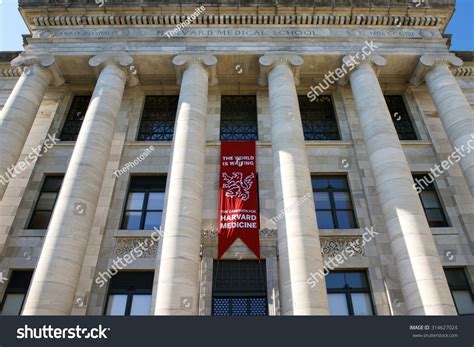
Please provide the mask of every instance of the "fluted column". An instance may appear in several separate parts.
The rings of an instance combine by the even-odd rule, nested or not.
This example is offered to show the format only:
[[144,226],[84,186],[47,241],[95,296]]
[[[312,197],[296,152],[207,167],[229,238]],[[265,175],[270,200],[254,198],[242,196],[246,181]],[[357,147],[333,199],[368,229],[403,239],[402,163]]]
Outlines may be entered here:
[[459,163],[469,186],[472,195],[474,195],[474,150],[470,149],[469,145],[473,146],[474,142],[474,113],[464,94],[456,81],[449,68],[451,66],[458,67],[463,65],[462,60],[452,55],[441,56],[426,55],[422,56],[411,80],[413,84],[418,85],[425,80],[439,115],[441,121],[445,129],[451,144],[456,152],[462,157]]
[[[40,257],[31,284],[23,313],[25,315],[70,315],[86,249],[104,176],[127,77],[127,71],[124,67],[129,66],[133,61],[131,57],[124,55],[117,56],[104,54],[90,59],[89,64],[100,71],[100,73],[75,146],[71,157],[48,229]],[[134,76],[128,81],[136,81]]]
[[215,82],[215,66],[217,59],[213,56],[178,55],[173,60],[177,71],[178,81],[181,85],[173,142],[172,155],[168,180],[167,204],[165,214],[163,240],[161,257],[159,261],[159,272],[156,303],[154,311],[156,315],[198,315],[199,281],[201,228],[205,159],[206,126],[208,91],[209,80],[212,86]]
[[[12,66],[16,67],[23,66],[24,70],[2,109],[0,116],[0,154],[0,174],[6,182],[17,174],[13,168],[16,165],[48,86],[51,83],[57,86],[61,85],[64,81],[56,66],[54,57],[50,55],[20,55],[12,61]],[[8,184],[0,184],[0,200],[1,200]]]
[[284,215],[278,222],[279,274],[280,284],[280,295],[281,311],[283,315],[328,315],[328,307],[325,281],[321,280],[311,287],[308,282],[311,273],[317,273],[323,267],[315,209],[313,199],[306,199],[313,194],[302,125],[295,85],[298,81],[298,67],[304,62],[300,56],[292,55],[266,55],[260,58],[261,69],[260,84],[265,84],[268,77],[269,98],[271,118],[271,131],[275,192],[276,212],[285,211]]
[[357,67],[350,75],[350,80],[356,108],[375,181],[376,187],[398,272],[401,286],[408,313],[412,315],[455,315],[456,311],[445,277],[439,257],[419,196],[413,188],[413,180],[408,163],[400,143],[374,69],[386,64],[385,58],[374,55]]

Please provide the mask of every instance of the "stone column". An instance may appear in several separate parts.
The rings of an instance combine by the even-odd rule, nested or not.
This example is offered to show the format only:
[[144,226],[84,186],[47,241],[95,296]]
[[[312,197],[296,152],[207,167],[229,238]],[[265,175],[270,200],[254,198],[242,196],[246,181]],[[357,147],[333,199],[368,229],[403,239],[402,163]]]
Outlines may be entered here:
[[205,158],[206,126],[208,91],[209,80],[211,85],[215,84],[215,65],[217,60],[214,56],[180,55],[173,58],[178,77],[178,82],[181,86],[173,143],[172,155],[167,187],[168,187],[161,258],[159,262],[159,271],[156,303],[154,311],[156,315],[198,315],[201,228]]
[[298,83],[298,67],[304,62],[300,56],[292,55],[266,55],[260,58],[261,71],[260,84],[265,85],[268,77],[269,98],[271,117],[271,133],[275,190],[276,212],[278,216],[284,210],[283,217],[277,222],[278,232],[279,269],[281,315],[328,315],[328,308],[326,288],[324,278],[318,281],[312,286],[308,283],[311,273],[316,273],[323,268],[310,173],[308,163],[295,83]]
[[[11,65],[15,67],[23,66],[24,70],[22,74],[6,102],[0,114],[0,149],[0,175],[5,179],[1,180],[7,182],[18,174],[13,169],[18,160],[48,86],[51,83],[58,86],[65,82],[58,70],[53,56],[49,55],[20,55],[12,61]],[[8,184],[0,184],[0,200],[1,200]]]
[[[398,272],[401,286],[408,313],[412,315],[457,315],[445,277],[439,256],[419,197],[413,186],[413,180],[409,166],[399,140],[374,69],[386,64],[385,58],[374,55],[357,67],[350,75],[350,81],[358,115],[374,178],[376,187]],[[343,61],[349,61],[348,55]]]
[[[127,77],[126,67],[132,63],[132,58],[125,55],[103,55],[90,58],[89,65],[101,71],[76,143],[48,229],[40,257],[30,287],[23,312],[24,315],[69,315],[71,312],[89,237],[104,176]],[[130,82],[136,82],[136,78],[130,78]]]
[[446,131],[450,142],[454,149],[462,158],[459,163],[469,186],[472,195],[474,195],[474,150],[469,148],[469,143],[474,148],[474,114],[464,94],[456,81],[449,68],[450,66],[459,67],[463,64],[462,60],[453,55],[440,56],[424,55],[420,59],[411,81],[414,85],[419,85],[425,80],[439,115],[441,121]]

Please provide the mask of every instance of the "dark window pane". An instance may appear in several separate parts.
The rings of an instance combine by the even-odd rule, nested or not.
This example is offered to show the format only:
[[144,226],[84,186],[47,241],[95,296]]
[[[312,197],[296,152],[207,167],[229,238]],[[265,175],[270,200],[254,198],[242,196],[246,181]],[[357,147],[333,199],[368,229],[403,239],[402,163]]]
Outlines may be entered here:
[[364,288],[368,287],[367,278],[366,274],[363,272],[345,272],[345,280],[348,287],[353,288]]
[[43,192],[45,193],[41,193],[41,194],[36,207],[37,210],[53,210],[55,202],[57,195],[57,193]]
[[141,220],[142,212],[133,212],[127,211],[124,216],[124,220],[123,222],[122,229],[137,230],[141,229],[140,228],[140,224]]
[[330,272],[326,277],[326,284],[327,288],[344,288],[346,283],[345,277],[343,272]]
[[175,120],[178,104],[179,96],[146,96],[144,108],[137,139],[139,141],[172,141],[173,137]]
[[337,189],[348,189],[347,180],[345,176],[332,176],[331,178],[330,176],[329,182],[330,188]]
[[145,194],[144,192],[130,192],[128,196],[126,208],[128,210],[141,210],[143,207],[143,205]]
[[[447,219],[438,196],[437,192],[433,183],[432,183],[427,186],[423,185],[418,187],[423,189],[419,194],[420,198],[422,204],[430,227],[445,227],[449,226]],[[427,175],[422,174],[418,174],[413,176],[414,182],[419,181]]]
[[328,177],[324,176],[313,176],[312,179],[312,183],[313,189],[325,189],[329,188],[329,181]]
[[350,196],[349,192],[334,192],[333,195],[336,209],[352,209],[351,197]]
[[161,210],[163,209],[164,197],[164,193],[158,192],[156,193],[151,193],[149,194],[147,210]]
[[454,268],[456,269],[445,269],[445,273],[447,278],[448,283],[450,287],[459,288],[469,288],[469,285],[464,269],[458,268]]
[[144,229],[147,230],[151,230],[155,227],[159,229],[161,222],[162,216],[162,212],[147,212],[146,215]]
[[0,315],[20,315],[23,307],[24,300],[30,284],[33,273],[33,271],[12,271],[5,294],[4,300],[1,308]]
[[331,206],[329,192],[316,192],[314,193],[315,201],[315,205],[317,209],[331,209]]
[[52,213],[51,211],[35,211],[30,221],[29,228],[32,229],[47,229]]
[[348,211],[336,211],[337,221],[338,225],[338,228],[343,229],[347,229],[354,228],[357,226],[356,225],[354,217],[352,210]]
[[320,229],[334,229],[335,227],[333,219],[333,215],[331,211],[316,211],[318,227]]
[[469,314],[474,314],[474,302],[473,297],[470,291],[468,290],[453,290],[452,293],[458,312],[460,315]]
[[61,141],[76,141],[91,99],[91,96],[75,96],[73,100],[63,127],[60,137]]
[[404,102],[402,96],[398,95],[393,95],[389,96],[384,96],[393,121],[397,133],[400,140],[417,140],[417,136],[412,123]]
[[439,208],[440,204],[437,195],[435,191],[423,191],[420,193],[420,197],[422,201],[424,209],[435,208]]
[[341,316],[345,316],[349,315],[349,311],[346,298],[346,294],[342,294],[333,293],[329,294],[328,293],[329,313],[331,315]]
[[221,96],[221,112],[220,135],[220,140],[258,140],[258,134],[257,109],[256,96]]
[[305,94],[304,96],[298,96],[300,110],[305,140],[340,140],[339,132],[331,96],[324,95],[317,97],[316,101],[311,102]]

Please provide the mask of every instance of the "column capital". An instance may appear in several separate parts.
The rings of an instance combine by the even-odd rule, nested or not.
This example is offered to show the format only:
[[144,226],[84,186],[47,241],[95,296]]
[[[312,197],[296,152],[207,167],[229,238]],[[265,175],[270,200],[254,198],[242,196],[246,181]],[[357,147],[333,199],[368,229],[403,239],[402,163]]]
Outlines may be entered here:
[[[350,75],[352,71],[356,71],[362,66],[369,65],[375,72],[378,78],[378,76],[382,67],[386,65],[386,60],[383,56],[377,55],[371,55],[367,57],[362,61],[358,61],[357,55],[348,54],[342,58],[342,66],[348,67],[349,71],[338,81],[338,85],[345,86],[348,84]],[[343,68],[344,72],[346,70]]]
[[433,55],[429,54],[424,54],[426,55],[421,56],[415,69],[410,80],[410,83],[416,86],[418,86],[422,84],[427,73],[431,70],[437,66],[441,65],[459,67],[463,65],[463,61],[459,58],[452,54]]
[[30,75],[33,71],[29,67],[36,66],[48,70],[51,74],[51,79],[50,83],[55,86],[59,86],[65,83],[65,81],[61,71],[56,63],[54,56],[47,54],[34,54],[22,53],[11,61],[11,67],[22,67],[26,75]]
[[214,55],[199,54],[180,54],[173,58],[172,62],[175,66],[177,79],[177,84],[181,86],[182,78],[185,69],[191,64],[199,64],[207,70],[209,74],[209,85],[212,86],[216,85],[218,82],[216,75],[217,75],[216,69],[217,59]]
[[124,53],[114,52],[108,53],[100,53],[96,55],[89,59],[89,65],[99,74],[104,67],[109,64],[113,64],[122,69],[126,73],[128,86],[135,86],[139,84],[139,80],[137,75],[137,71],[133,63],[133,58],[129,55]]
[[265,54],[259,58],[260,68],[259,85],[264,86],[268,85],[268,75],[275,66],[282,64],[287,65],[293,72],[295,81],[295,85],[299,85],[300,66],[305,62],[301,56],[294,54]]

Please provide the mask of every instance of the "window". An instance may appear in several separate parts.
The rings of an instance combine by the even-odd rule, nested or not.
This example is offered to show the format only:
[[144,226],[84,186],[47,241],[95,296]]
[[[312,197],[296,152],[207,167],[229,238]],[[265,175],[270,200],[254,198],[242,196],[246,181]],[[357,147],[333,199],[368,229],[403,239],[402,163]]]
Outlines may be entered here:
[[348,315],[374,315],[373,307],[367,276],[364,271],[338,271],[336,272],[330,272],[326,277],[326,282],[329,304],[330,315],[339,315],[343,316]]
[[70,107],[69,112],[65,121],[60,138],[63,141],[76,141],[86,113],[89,104],[92,96],[75,96]]
[[340,137],[338,127],[331,96],[325,95],[317,97],[312,103],[306,96],[298,96],[299,103],[305,140],[340,140]]
[[47,229],[60,189],[63,180],[63,176],[47,176],[44,181],[42,186],[41,191],[29,224],[28,229]]
[[413,175],[416,185],[422,190],[419,194],[424,211],[430,227],[448,227],[449,225],[447,219],[440,201],[435,187],[433,183],[435,179],[431,179],[431,183],[429,183],[429,177],[432,178],[431,174],[419,174]]
[[258,140],[258,135],[257,110],[256,96],[221,96],[221,112],[220,135],[220,140]]
[[397,133],[400,140],[416,140],[419,138],[417,136],[404,102],[402,96],[398,95],[392,95],[388,96],[385,96],[385,98],[389,111]]
[[136,230],[151,230],[155,227],[159,229],[161,224],[166,183],[166,176],[136,176],[131,178],[125,209],[122,221],[121,229]]
[[177,111],[179,96],[146,96],[144,108],[137,138],[138,141],[172,141],[173,137],[175,121]]
[[145,316],[150,314],[151,301],[154,272],[118,272],[111,280],[108,292],[107,304],[105,311],[105,315],[118,316],[136,316],[138,315]]
[[5,295],[4,299],[0,308],[0,315],[12,315],[16,316],[21,314],[24,302],[31,280],[34,271],[13,271],[8,284]]
[[316,211],[318,226],[321,229],[341,229],[356,228],[357,226],[349,189],[346,176],[312,176],[313,193]]
[[469,284],[466,274],[464,269],[460,268],[451,268],[449,269],[445,269],[445,273],[449,287],[450,289],[459,315],[470,315],[474,314],[474,296]]
[[266,266],[265,261],[241,260],[235,261],[214,261],[213,276],[213,292],[212,315],[221,316],[261,316],[268,315],[266,284]]

